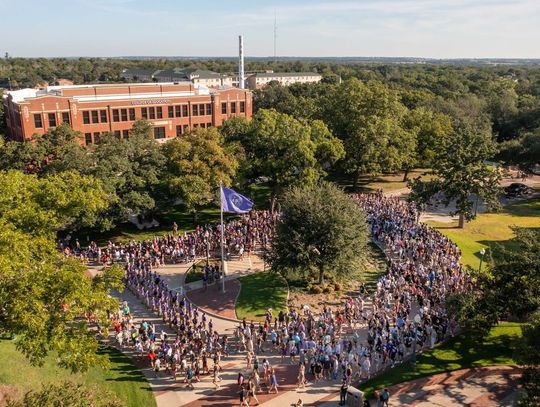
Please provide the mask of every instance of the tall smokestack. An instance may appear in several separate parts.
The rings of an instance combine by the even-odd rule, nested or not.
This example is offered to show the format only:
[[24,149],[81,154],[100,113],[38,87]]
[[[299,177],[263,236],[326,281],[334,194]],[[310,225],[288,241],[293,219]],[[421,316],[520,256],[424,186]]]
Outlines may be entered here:
[[244,60],[243,41],[243,37],[241,34],[239,37],[239,87],[240,89],[244,89],[245,85],[244,84]]

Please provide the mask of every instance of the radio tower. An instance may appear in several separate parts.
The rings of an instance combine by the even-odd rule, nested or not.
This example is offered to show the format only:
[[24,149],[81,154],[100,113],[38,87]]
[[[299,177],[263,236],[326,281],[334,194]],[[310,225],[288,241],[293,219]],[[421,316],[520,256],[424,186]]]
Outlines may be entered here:
[[276,42],[277,32],[277,22],[276,11],[274,11],[274,27],[273,36],[274,44],[273,42],[274,60],[274,64],[277,64]]

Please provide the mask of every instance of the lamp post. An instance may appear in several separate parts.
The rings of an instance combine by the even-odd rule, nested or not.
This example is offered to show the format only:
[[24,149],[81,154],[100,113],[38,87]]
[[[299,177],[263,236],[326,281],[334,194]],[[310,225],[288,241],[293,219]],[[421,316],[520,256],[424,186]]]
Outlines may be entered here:
[[481,272],[482,264],[484,256],[486,252],[485,248],[482,248],[480,251],[480,256],[481,254],[479,268],[479,272]]

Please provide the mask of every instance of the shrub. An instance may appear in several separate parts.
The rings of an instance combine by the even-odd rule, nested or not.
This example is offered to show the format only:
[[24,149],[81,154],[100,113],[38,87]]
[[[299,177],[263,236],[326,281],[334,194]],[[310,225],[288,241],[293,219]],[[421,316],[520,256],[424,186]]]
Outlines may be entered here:
[[333,286],[329,284],[330,285],[328,285],[324,288],[323,292],[327,294],[330,294],[334,292],[334,288]]
[[315,294],[319,294],[323,292],[323,290],[321,286],[317,285],[312,285],[310,289],[310,293]]
[[341,283],[335,283],[334,286],[334,290],[337,291],[342,291],[343,289],[343,284]]

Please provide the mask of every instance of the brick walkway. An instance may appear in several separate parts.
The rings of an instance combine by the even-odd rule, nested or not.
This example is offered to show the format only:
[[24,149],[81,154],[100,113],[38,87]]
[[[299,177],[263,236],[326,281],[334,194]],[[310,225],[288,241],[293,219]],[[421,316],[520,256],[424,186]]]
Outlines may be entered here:
[[453,406],[462,405],[481,407],[509,406],[514,404],[516,393],[518,389],[518,379],[521,373],[521,368],[513,366],[492,366],[452,371],[418,379],[392,386],[389,389],[391,395],[390,406]]
[[198,306],[214,314],[227,318],[236,319],[235,302],[240,290],[240,283],[237,278],[225,281],[226,292],[222,294],[221,287],[221,282],[219,285],[213,284],[205,289],[203,288],[193,290],[186,293],[189,300]]

